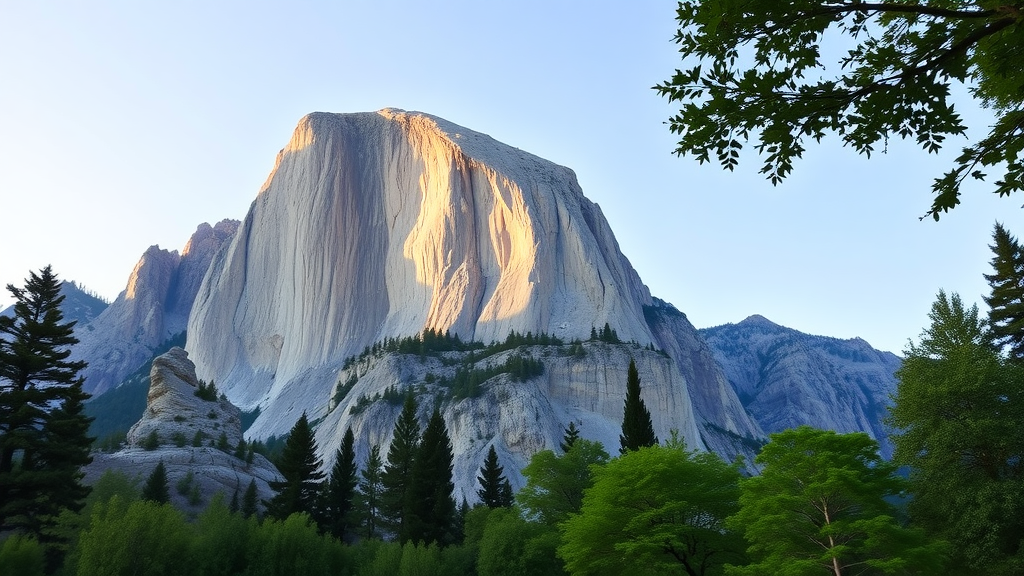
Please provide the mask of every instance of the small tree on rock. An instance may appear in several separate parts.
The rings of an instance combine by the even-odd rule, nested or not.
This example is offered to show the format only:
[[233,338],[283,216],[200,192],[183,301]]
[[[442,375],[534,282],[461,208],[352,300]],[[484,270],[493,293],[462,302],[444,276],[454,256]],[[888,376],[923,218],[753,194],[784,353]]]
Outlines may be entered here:
[[168,484],[168,480],[165,466],[161,459],[148,478],[143,488],[142,495],[142,499],[154,502],[160,504],[168,503],[170,499],[170,494]]

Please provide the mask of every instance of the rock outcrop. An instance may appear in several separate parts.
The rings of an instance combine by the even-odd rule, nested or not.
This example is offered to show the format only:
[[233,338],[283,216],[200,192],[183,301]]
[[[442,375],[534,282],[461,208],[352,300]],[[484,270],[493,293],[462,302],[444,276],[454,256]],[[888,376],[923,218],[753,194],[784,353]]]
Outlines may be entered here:
[[171,337],[185,330],[195,296],[215,254],[232,235],[239,221],[223,220],[215,225],[201,224],[189,240],[181,254],[152,246],[143,255],[130,275],[125,291],[90,323],[77,325],[75,333],[81,342],[73,348],[72,359],[88,361],[88,366],[82,374],[85,379],[84,389],[93,394],[99,394],[119,384],[122,379],[151,358],[154,349]]
[[901,364],[900,358],[892,353],[875,350],[866,342],[858,338],[846,340],[805,334],[773,323],[761,316],[754,315],[737,324],[731,324],[700,330],[744,406],[768,434],[803,424],[844,432],[864,431],[880,442],[883,456],[891,457],[892,448],[882,421],[898,384],[894,374]]
[[[164,462],[175,503],[184,509],[194,506],[186,494],[177,494],[174,489],[178,482],[190,474],[202,501],[207,502],[215,493],[221,493],[227,503],[237,490],[240,498],[253,480],[261,499],[272,498],[269,482],[280,478],[279,471],[261,454],[253,454],[251,460],[234,456],[233,451],[242,438],[239,409],[223,398],[205,399],[196,395],[200,384],[195,375],[195,368],[182,348],[174,348],[154,360],[150,376],[151,384],[144,416],[129,431],[125,448],[112,454],[94,454],[94,461],[86,469],[86,482],[92,482],[108,469],[120,470],[129,476],[146,478],[159,461]],[[148,446],[147,439],[155,433],[157,446]]]
[[211,395],[207,383],[200,383],[195,373],[195,367],[182,348],[176,347],[153,361],[146,409],[142,417],[127,433],[128,446],[142,447],[151,434],[156,433],[162,444],[173,444],[176,437],[190,444],[198,433],[204,440],[203,445],[219,440],[223,434],[225,444],[233,449],[242,439],[240,410],[215,391]]

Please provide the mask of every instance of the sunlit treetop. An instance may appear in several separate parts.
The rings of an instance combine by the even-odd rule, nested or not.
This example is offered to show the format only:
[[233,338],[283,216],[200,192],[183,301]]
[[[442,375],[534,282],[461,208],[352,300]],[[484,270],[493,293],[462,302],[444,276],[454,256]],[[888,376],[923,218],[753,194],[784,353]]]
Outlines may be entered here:
[[[994,112],[996,120],[985,137],[969,143],[948,172],[933,181],[934,202],[925,215],[936,219],[960,203],[960,188],[966,177],[987,180],[986,169],[1001,171],[993,190],[1001,196],[1024,189],[1024,137],[1024,1],[893,0],[886,2],[863,2],[855,0],[700,0],[679,2],[676,18],[680,27],[675,37],[685,67],[654,89],[681,107],[668,123],[680,139],[675,152],[680,155],[692,154],[700,163],[710,161],[712,152],[724,168],[734,169],[745,144],[750,143],[764,161],[760,171],[775,185],[791,172],[794,159],[802,156],[807,138],[819,141],[828,133],[837,133],[845,144],[866,155],[884,150],[890,137],[912,138],[928,152],[937,152],[948,135],[965,135],[966,126],[950,99],[950,85],[964,84],[981,104]],[[842,46],[853,45],[838,62],[822,61],[822,45]]]

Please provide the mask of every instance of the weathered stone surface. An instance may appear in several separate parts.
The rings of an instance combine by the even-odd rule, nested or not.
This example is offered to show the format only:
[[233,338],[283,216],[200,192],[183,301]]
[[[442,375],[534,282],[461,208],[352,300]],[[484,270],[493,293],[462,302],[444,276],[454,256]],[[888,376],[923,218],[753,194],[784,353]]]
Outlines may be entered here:
[[176,347],[154,360],[150,376],[151,383],[147,399],[147,407],[142,418],[128,431],[127,440],[128,446],[141,447],[152,432],[157,432],[161,445],[173,445],[175,436],[190,444],[197,433],[201,433],[206,439],[205,443],[218,440],[222,434],[226,436],[228,446],[232,449],[242,440],[240,410],[224,398],[205,400],[196,395],[199,389],[199,382],[195,374],[195,368],[184,349]]
[[900,358],[892,353],[875,350],[866,342],[858,338],[847,340],[805,334],[773,323],[763,317],[755,315],[737,323],[700,330],[745,407],[768,434],[803,424],[843,432],[864,431],[880,442],[883,456],[891,457],[892,448],[882,421],[897,384],[894,374],[901,364]]
[[82,373],[85,379],[85,390],[93,394],[99,394],[115,386],[152,356],[152,350],[171,337],[185,330],[195,295],[214,255],[237,228],[238,221],[224,220],[212,227],[205,223],[200,225],[190,239],[181,254],[152,246],[145,252],[130,275],[125,291],[93,321],[76,326],[75,334],[81,342],[72,349],[72,359],[88,361],[88,367]]
[[[150,376],[151,383],[146,410],[142,418],[129,432],[125,448],[112,454],[94,453],[94,460],[86,469],[86,482],[93,483],[105,470],[114,469],[144,480],[161,460],[167,469],[172,498],[176,505],[186,510],[196,508],[188,502],[188,496],[176,493],[176,484],[190,472],[205,505],[215,493],[222,493],[227,504],[237,489],[240,499],[251,482],[255,480],[260,499],[268,499],[273,495],[268,482],[281,478],[276,468],[262,455],[254,454],[251,462],[233,456],[233,451],[242,438],[239,409],[223,399],[209,401],[195,396],[199,383],[195,375],[195,368],[183,349],[176,347],[154,360]],[[145,439],[154,431],[160,440],[156,449],[144,449]],[[228,449],[224,451],[209,445],[217,442],[222,434],[226,437]],[[206,437],[201,447],[192,447],[192,441],[198,431]]]
[[[366,360],[339,372],[335,380],[344,383],[356,375],[356,385],[337,403],[329,401],[327,412],[316,428],[318,446],[338,447],[346,429],[352,427],[361,464],[372,444],[379,444],[383,451],[389,445],[401,405],[380,401],[359,412],[356,407],[361,397],[373,397],[391,386],[401,391],[416,389],[421,422],[424,426],[434,405],[439,402],[453,443],[455,488],[470,502],[476,502],[476,477],[490,446],[494,446],[515,489],[523,484],[519,472],[537,450],[557,450],[568,422],[575,421],[584,438],[600,441],[612,455],[618,451],[629,361],[635,359],[641,379],[642,397],[650,410],[656,434],[666,440],[674,429],[689,446],[704,446],[690,404],[687,384],[680,376],[672,358],[634,345],[584,342],[582,355],[569,354],[569,346],[525,346],[476,361],[477,367],[502,365],[510,354],[529,355],[544,362],[544,374],[520,383],[505,373],[485,382],[479,397],[453,401],[446,395],[447,389],[430,381],[453,375],[464,354],[448,353],[444,359],[395,354]],[[333,459],[333,449],[324,455]]]

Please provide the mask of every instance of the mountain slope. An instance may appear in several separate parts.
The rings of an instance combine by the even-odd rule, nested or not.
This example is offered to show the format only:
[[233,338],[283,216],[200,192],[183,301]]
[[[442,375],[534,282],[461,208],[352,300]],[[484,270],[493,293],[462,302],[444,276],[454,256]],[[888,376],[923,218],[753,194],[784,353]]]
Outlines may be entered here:
[[76,335],[81,342],[72,349],[72,360],[86,360],[89,365],[82,374],[85,378],[85,390],[93,394],[100,394],[114,387],[153,356],[154,350],[171,337],[184,331],[196,293],[214,255],[235,231],[238,221],[225,220],[213,226],[201,224],[180,253],[152,246],[143,254],[129,278],[126,289],[100,314],[90,322],[76,327]]
[[892,448],[887,439],[887,431],[882,423],[891,394],[895,392],[897,382],[894,374],[902,362],[895,354],[874,350],[868,343],[858,338],[846,340],[810,335],[777,325],[756,314],[739,323],[700,330],[744,406],[768,434],[803,424],[843,432],[864,431],[880,442],[884,457],[890,457]]

